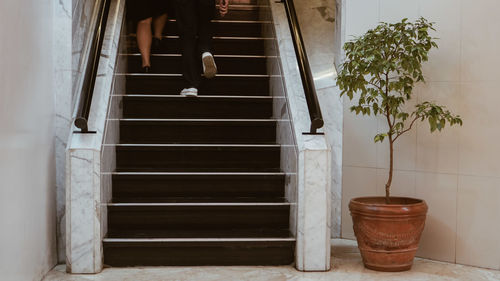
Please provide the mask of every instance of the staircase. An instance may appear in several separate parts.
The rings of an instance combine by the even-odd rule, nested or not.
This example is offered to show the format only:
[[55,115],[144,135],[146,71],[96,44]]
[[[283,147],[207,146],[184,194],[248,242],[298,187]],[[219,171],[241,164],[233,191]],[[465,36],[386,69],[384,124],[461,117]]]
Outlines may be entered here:
[[105,264],[111,266],[222,265],[283,265],[293,263],[295,240],[289,232],[290,205],[285,198],[285,175],[280,170],[280,145],[276,144],[276,121],[272,119],[274,103],[269,91],[268,61],[276,58],[265,56],[265,42],[272,39],[262,37],[262,30],[273,27],[269,17],[269,7],[256,0],[241,0],[232,4],[230,13],[223,19],[215,20],[215,57],[220,74],[213,80],[205,80],[200,88],[200,96],[196,98],[184,98],[179,95],[182,85],[179,43],[175,21],[168,21],[164,52],[152,56],[153,73],[140,74],[140,56],[135,45],[135,38],[128,36],[129,46],[126,56],[128,63],[126,78],[127,95],[123,99],[123,117],[120,121],[120,143],[116,145],[116,171],[113,175],[113,200],[108,206],[108,233],[103,242]]

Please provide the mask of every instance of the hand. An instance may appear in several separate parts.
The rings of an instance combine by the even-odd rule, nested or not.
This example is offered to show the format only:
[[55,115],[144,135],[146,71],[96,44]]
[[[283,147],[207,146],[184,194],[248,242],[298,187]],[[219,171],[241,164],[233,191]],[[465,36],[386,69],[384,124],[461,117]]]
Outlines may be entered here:
[[223,17],[228,13],[229,7],[229,0],[219,0],[219,12],[221,16],[222,17]]

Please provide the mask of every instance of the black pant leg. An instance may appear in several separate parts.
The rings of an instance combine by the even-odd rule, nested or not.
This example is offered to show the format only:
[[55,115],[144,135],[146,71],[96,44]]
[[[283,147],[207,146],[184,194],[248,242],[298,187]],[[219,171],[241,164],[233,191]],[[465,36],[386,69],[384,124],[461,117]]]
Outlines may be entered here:
[[201,81],[201,76],[200,65],[197,45],[198,24],[198,20],[196,12],[197,9],[196,0],[175,0],[176,13],[178,26],[181,39],[182,57],[183,76],[186,82],[185,87],[193,87],[198,88]]
[[211,21],[214,19],[216,6],[215,5],[215,0],[197,0],[198,4],[199,30],[199,50],[201,53],[205,52],[209,52],[213,53],[212,41],[213,39],[213,25]]

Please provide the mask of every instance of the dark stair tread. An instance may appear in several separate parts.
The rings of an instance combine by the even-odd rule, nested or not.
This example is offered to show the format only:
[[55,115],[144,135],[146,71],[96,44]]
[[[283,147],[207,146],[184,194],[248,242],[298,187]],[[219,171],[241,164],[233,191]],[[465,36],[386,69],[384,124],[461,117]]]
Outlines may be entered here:
[[200,238],[246,238],[288,238],[293,237],[288,229],[254,229],[231,229],[224,231],[208,229],[202,230],[180,230],[176,229],[172,230],[165,230],[157,229],[153,230],[149,229],[129,229],[109,230],[106,236],[109,239],[117,238],[120,239],[132,239],[163,238],[167,239],[171,238],[178,239],[187,238],[185,239]]
[[[214,51],[214,55],[265,55],[265,50],[266,42],[276,40],[271,38],[233,37],[215,37],[213,41]],[[180,39],[176,36],[165,36],[163,39],[163,48],[158,52],[161,54],[181,54]],[[126,49],[128,53],[137,53],[138,51],[135,36],[130,35],[126,36],[127,42],[127,47]],[[267,44],[273,48],[274,44]]]
[[269,20],[272,18],[270,8],[267,6],[259,6],[237,5],[230,5],[228,13],[223,18],[217,17],[220,21],[222,19],[229,20]]
[[149,198],[154,201],[156,198],[181,197],[212,197],[221,199],[238,198],[255,198],[256,201],[271,198],[283,198],[285,194],[284,190],[285,184],[285,174],[270,175],[232,174],[133,174],[116,174],[112,176],[113,184],[113,198],[120,200],[132,200],[129,198],[134,198],[141,197],[145,199]]
[[260,5],[264,3],[267,5],[268,4],[267,1],[259,0],[232,0],[230,4],[231,5]]
[[233,98],[205,97],[201,96],[195,99],[190,99],[178,96],[163,97],[145,96],[127,96],[123,97],[123,114],[124,118],[258,118],[262,119],[271,118],[273,113],[273,98]]
[[263,203],[285,203],[286,199],[282,197],[212,197],[205,197],[201,196],[191,197],[186,196],[172,197],[157,197],[159,196],[151,197],[125,197],[113,196],[113,203],[248,203],[252,202]]
[[147,204],[149,203],[119,204],[114,204],[108,204],[107,210],[108,214],[108,230],[112,233],[118,233],[122,230],[126,230],[137,229],[145,231],[168,231],[173,230],[198,231],[217,231],[222,235],[226,235],[236,229],[243,231],[253,229],[289,229],[289,218],[290,204],[286,203],[181,203],[170,204],[164,203]]
[[[253,57],[247,56],[219,56],[215,55],[215,60],[219,74],[267,74],[267,65],[268,61],[274,61],[277,59],[272,57],[258,56]],[[152,73],[164,73],[169,74],[178,73],[182,73],[182,56],[174,54],[176,55],[151,55],[151,63],[153,67],[151,69]],[[128,66],[128,72],[140,72],[142,68],[142,60],[139,54],[121,55],[123,56],[127,56]]]
[[217,121],[205,120],[195,121],[187,120],[183,121],[177,120],[144,120],[140,121],[130,120],[120,120],[120,139],[121,143],[151,143],[156,144],[175,143],[210,144],[208,143],[223,144],[276,144],[276,121],[271,120],[251,121],[237,121],[223,120]]
[[[199,95],[229,95],[233,96],[237,95],[244,96],[269,96],[269,76],[218,76],[213,79],[203,79],[199,88]],[[146,75],[126,75],[126,80],[127,94],[163,94],[180,95],[180,91],[185,87],[185,81],[180,75],[170,76]]]
[[123,267],[126,266],[169,266],[173,265],[180,266],[227,265],[287,265],[293,263],[295,242],[293,241],[227,241],[223,242],[139,242],[121,243],[103,242],[104,254],[104,263],[109,266]]
[[160,171],[167,172],[278,172],[280,169],[280,145],[193,145],[189,146],[183,145],[116,145],[117,165],[117,172],[124,172],[142,171],[153,172]]
[[[268,29],[272,28],[272,23],[269,21],[235,21],[219,20],[215,20],[212,24],[213,32],[214,36],[221,37],[226,37],[230,36],[235,37],[262,37],[262,31],[267,28]],[[167,22],[164,33],[168,36],[175,35],[179,35],[177,22],[173,21]]]

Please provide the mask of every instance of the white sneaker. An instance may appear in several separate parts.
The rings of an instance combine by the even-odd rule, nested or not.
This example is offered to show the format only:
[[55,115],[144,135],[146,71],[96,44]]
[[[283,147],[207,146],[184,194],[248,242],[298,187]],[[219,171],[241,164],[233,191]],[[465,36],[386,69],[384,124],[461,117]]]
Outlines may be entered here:
[[217,73],[217,67],[213,56],[210,52],[206,52],[202,54],[202,55],[203,75],[204,73],[205,78],[210,79],[215,77]]
[[185,97],[197,97],[198,93],[198,89],[196,88],[186,88],[182,90],[180,94]]

